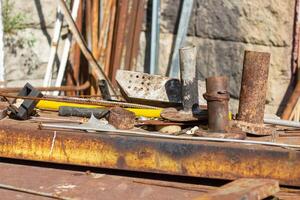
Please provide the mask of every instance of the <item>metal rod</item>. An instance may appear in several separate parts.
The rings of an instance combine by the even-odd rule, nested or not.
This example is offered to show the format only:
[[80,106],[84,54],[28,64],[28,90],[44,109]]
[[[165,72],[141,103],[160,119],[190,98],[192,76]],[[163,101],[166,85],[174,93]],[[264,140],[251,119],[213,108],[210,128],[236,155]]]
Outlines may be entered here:
[[43,128],[55,128],[80,130],[91,131],[99,131],[99,133],[110,134],[116,134],[120,133],[123,135],[131,135],[145,137],[164,138],[180,140],[201,141],[223,142],[241,143],[245,144],[260,145],[273,146],[277,147],[290,148],[295,148],[300,149],[300,145],[294,145],[281,143],[267,142],[257,141],[247,140],[227,139],[221,138],[199,137],[174,136],[170,135],[164,135],[158,132],[154,132],[152,133],[148,132],[121,130],[118,129],[114,130],[103,129],[99,128],[87,127],[76,127],[78,126],[72,127],[67,125],[59,124],[41,124],[40,127]]
[[[62,84],[63,78],[65,73],[68,60],[69,56],[70,49],[72,40],[72,34],[70,33],[69,32],[68,37],[64,45],[64,48],[61,61],[60,63],[59,70],[57,76],[56,82],[55,83],[55,87],[60,87]],[[77,18],[78,11],[80,4],[80,0],[74,0],[72,11],[72,17],[76,22]],[[56,91],[52,94],[54,95],[58,95],[60,91]]]
[[60,0],[58,1],[66,20],[69,26],[69,28],[72,33],[74,38],[77,42],[84,55],[88,61],[91,67],[91,73],[98,79],[105,79],[107,82],[108,83],[111,94],[117,95],[115,94],[117,94],[108,78],[105,74],[101,67],[102,66],[99,66],[97,62],[88,48],[86,44],[76,25],[64,0]]
[[286,120],[276,119],[264,118],[264,123],[269,124],[284,126],[286,126],[300,128],[300,124],[299,122]]
[[244,63],[243,70],[241,87],[239,103],[238,120],[251,123],[259,124],[263,124],[266,97],[267,87],[268,74],[270,61],[270,53],[258,52],[250,51],[246,51],[244,57]]
[[197,50],[195,46],[186,46],[188,47],[181,48],[179,52],[180,52],[180,71],[182,87],[182,102],[184,111],[188,111],[186,112],[192,111],[192,109],[198,107],[199,102],[198,97],[198,82],[196,76],[196,58]]
[[158,72],[159,56],[159,47],[160,29],[160,0],[153,0],[152,3],[152,15],[151,32],[151,36],[150,55],[150,74],[155,74]]
[[115,27],[113,39],[113,46],[111,58],[111,65],[109,71],[109,76],[112,81],[113,84],[116,84],[116,78],[115,80],[116,74],[118,69],[120,69],[122,57],[122,55],[124,47],[124,41],[126,26],[126,20],[128,11],[129,1],[127,0],[120,0],[118,1],[117,2],[117,8],[116,12],[117,14]]
[[177,78],[178,77],[179,69],[179,60],[178,51],[179,49],[182,45],[185,39],[187,34],[190,17],[192,12],[193,4],[194,0],[183,0],[182,10],[181,12],[179,24],[177,31],[177,34],[171,60],[169,64],[166,76]]
[[[36,87],[37,90],[42,91],[82,91],[88,89],[90,86],[90,82],[88,81],[83,84],[78,86],[70,86],[52,87]],[[0,88],[0,93],[16,93],[23,89],[20,87],[12,87],[10,88]]]
[[110,101],[98,100],[94,100],[90,99],[82,98],[55,96],[45,96],[41,98],[37,97],[23,96],[12,95],[0,93],[0,97],[12,98],[17,99],[22,99],[39,100],[37,101],[43,100],[47,101],[64,102],[71,103],[84,104],[95,105],[111,107],[117,106],[131,108],[150,109],[161,109],[157,107],[143,105],[130,103],[122,102]]

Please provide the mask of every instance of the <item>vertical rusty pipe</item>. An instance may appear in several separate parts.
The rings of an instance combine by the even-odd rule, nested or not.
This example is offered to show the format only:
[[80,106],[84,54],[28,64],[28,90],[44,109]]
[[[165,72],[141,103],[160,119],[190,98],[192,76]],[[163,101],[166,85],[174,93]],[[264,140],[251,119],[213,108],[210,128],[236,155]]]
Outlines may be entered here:
[[196,76],[196,55],[197,51],[195,46],[189,46],[182,48],[179,50],[180,58],[180,70],[182,86],[182,102],[184,111],[188,111],[186,112],[192,111],[192,107],[198,106],[198,82]]
[[268,73],[270,61],[270,54],[268,53],[260,52],[246,51],[244,57],[244,63],[243,70],[241,87],[239,103],[238,120],[244,121],[250,123],[261,124],[263,123],[265,104],[267,88]]
[[230,98],[228,91],[228,77],[224,76],[217,76],[213,77],[210,77],[206,79],[206,94],[205,92],[204,97],[207,101],[208,107],[208,127],[211,132],[227,132],[229,128],[229,119],[228,115],[229,111],[228,103]]

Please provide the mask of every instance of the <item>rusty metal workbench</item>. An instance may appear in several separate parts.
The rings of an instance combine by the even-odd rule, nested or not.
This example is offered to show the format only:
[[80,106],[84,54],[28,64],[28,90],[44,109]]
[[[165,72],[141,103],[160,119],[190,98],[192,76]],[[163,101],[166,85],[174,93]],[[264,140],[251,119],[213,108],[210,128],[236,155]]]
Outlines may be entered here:
[[228,143],[188,141],[127,136],[80,132],[81,131],[38,130],[38,124],[26,121],[16,121],[8,119],[4,119],[0,121],[0,157],[39,161],[114,169],[148,172],[198,177],[225,179],[231,180],[243,177],[250,177],[254,178],[258,177],[278,179],[281,184],[287,185],[300,186],[300,152],[295,150],[265,146]]

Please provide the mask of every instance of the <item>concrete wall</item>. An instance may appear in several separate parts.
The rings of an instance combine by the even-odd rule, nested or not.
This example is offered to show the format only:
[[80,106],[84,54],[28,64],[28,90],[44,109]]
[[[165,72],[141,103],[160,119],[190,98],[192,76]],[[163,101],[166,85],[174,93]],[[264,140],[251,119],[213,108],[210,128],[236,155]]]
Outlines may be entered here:
[[[226,75],[230,76],[230,92],[232,96],[238,98],[240,87],[242,68],[244,50],[266,51],[272,54],[268,85],[267,110],[268,113],[275,113],[282,99],[288,85],[290,78],[293,26],[295,0],[262,0],[195,0],[194,10],[192,15],[186,44],[194,43],[198,48],[198,56],[197,60],[198,76],[203,81],[205,77],[213,75]],[[25,30],[17,31],[17,34],[13,36],[7,36],[6,43],[6,55],[5,60],[7,69],[6,72],[8,83],[14,83],[14,80],[27,79],[39,79],[43,78],[49,54],[49,50],[50,38],[53,33],[53,25],[55,18],[56,1],[50,0],[26,0],[26,4],[24,1],[15,1],[16,10],[23,12],[28,16],[27,20],[30,25]],[[161,18],[162,22],[161,26],[160,71],[164,74],[168,61],[178,18],[178,16],[181,0],[161,0],[162,13]],[[143,70],[145,58],[146,35],[144,32],[141,37],[141,49],[139,57],[138,69]],[[16,41],[20,38],[31,39],[32,36],[35,41],[34,45],[31,47],[24,45],[20,47]],[[232,100],[232,109],[236,111],[237,105],[237,100]]]

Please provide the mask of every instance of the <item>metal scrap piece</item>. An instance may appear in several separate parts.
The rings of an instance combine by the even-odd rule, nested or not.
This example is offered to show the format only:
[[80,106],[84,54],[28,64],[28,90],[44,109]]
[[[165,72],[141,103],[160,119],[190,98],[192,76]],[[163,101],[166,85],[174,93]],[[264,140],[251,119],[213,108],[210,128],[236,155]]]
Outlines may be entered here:
[[121,129],[126,130],[134,128],[135,120],[135,114],[132,112],[119,107],[114,107],[110,109],[110,112],[108,118],[108,122],[118,129]]
[[193,133],[197,136],[202,137],[219,138],[231,139],[244,140],[246,139],[246,133],[241,131],[232,131],[228,133],[223,133],[213,132],[213,133],[211,132],[199,129]]
[[271,127],[266,126],[263,124],[255,124],[241,121],[233,120],[231,121],[230,122],[230,126],[234,128],[238,128],[245,132],[253,135],[264,136],[273,135],[276,133],[276,129]]
[[122,90],[130,101],[135,99],[160,102],[167,103],[181,103],[181,83],[179,79],[170,78],[162,76],[156,75],[152,75],[144,73],[138,72],[129,71],[121,70],[117,71],[116,79]]
[[267,179],[252,179],[242,178],[244,179],[239,179],[223,186],[219,188],[197,198],[194,200],[221,200],[219,199],[226,200],[257,200],[264,199],[275,194],[280,191],[279,183],[277,180]]
[[199,113],[186,112],[182,111],[178,111],[177,109],[173,108],[165,108],[161,113],[161,117],[168,120],[176,122],[187,122],[192,121],[207,120],[208,118],[207,110],[203,110]]

